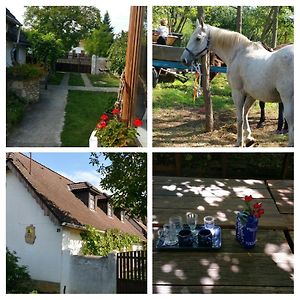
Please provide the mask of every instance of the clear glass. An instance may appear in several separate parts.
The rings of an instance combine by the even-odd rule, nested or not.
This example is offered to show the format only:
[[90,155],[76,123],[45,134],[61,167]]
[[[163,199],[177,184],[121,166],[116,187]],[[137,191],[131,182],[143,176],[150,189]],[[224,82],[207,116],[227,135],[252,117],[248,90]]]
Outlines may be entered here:
[[198,219],[198,215],[194,213],[188,212],[186,214],[186,221],[190,228],[192,232],[194,232],[197,224]]
[[163,227],[164,243],[169,246],[171,246],[177,244],[178,240],[175,224],[165,224]]
[[215,222],[214,224],[215,220],[214,217],[210,216],[205,216],[204,219],[204,226],[206,229],[210,229],[210,230],[214,228],[215,224]]
[[182,217],[180,216],[172,216],[169,218],[169,222],[170,226],[172,224],[174,224],[176,229],[176,231],[177,235],[182,228]]

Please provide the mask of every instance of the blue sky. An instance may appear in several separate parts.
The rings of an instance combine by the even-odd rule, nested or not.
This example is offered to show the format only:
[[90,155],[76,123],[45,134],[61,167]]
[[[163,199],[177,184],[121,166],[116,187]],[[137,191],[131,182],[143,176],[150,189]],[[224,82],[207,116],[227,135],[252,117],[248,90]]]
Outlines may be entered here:
[[[49,168],[66,177],[76,182],[81,181],[86,181],[92,184],[96,187],[102,190],[99,184],[101,180],[100,174],[96,170],[96,166],[89,165],[89,161],[90,154],[89,152],[75,153],[76,152],[68,153],[66,152],[62,153],[50,152],[52,153],[40,152],[32,152],[32,159],[35,160]],[[107,165],[111,162],[108,160],[104,160],[103,156],[100,157],[100,162]],[[29,156],[29,153],[23,153],[28,156]]]

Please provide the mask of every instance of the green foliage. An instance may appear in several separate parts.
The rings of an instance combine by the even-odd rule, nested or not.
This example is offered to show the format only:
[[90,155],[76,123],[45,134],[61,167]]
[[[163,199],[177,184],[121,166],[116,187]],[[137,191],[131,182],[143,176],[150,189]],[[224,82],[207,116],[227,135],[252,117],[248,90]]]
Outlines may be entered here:
[[80,73],[70,73],[70,75],[68,85],[73,86],[85,86],[85,85]]
[[108,57],[111,63],[111,65],[110,70],[120,75],[121,75],[125,67],[126,58],[126,54],[128,38],[128,33],[123,31],[119,34],[118,34],[110,48],[108,52]]
[[[157,28],[161,18],[167,18],[172,31],[175,31],[178,27],[182,19],[187,18],[181,31],[183,34],[183,44],[186,44],[195,27],[195,23],[197,16],[197,11],[196,7],[166,6],[153,6],[153,28]],[[243,20],[242,33],[250,39],[254,41],[262,41],[269,45],[271,45],[272,34],[271,29],[264,38],[262,34],[266,25],[270,20],[269,14],[272,7],[260,6],[243,6]],[[235,31],[236,29],[236,20],[237,10],[231,6],[204,6],[205,16],[205,22],[210,25]],[[280,9],[278,19],[278,31],[277,44],[293,43],[294,39],[294,22],[292,17],[294,14],[294,10],[292,6],[281,6]]]
[[98,167],[97,171],[98,171],[103,179],[101,181],[101,187],[111,192],[112,194],[111,198],[113,206],[118,207],[124,210],[132,217],[138,218],[145,220],[147,213],[147,153],[103,153],[105,159],[111,160],[111,164],[108,166],[99,163],[99,154],[95,153],[92,153],[90,159],[90,163]]
[[28,80],[32,79],[39,78],[45,74],[45,70],[40,66],[39,65],[25,64],[19,64],[6,68],[6,70],[7,78],[14,79],[24,80]]
[[16,125],[20,123],[23,118],[25,111],[26,111],[27,103],[26,99],[21,98],[17,96],[17,95],[10,91],[7,91],[6,110],[6,122],[7,134],[9,134]]
[[41,63],[43,63],[48,67],[54,69],[54,65],[57,59],[64,54],[62,40],[58,39],[55,34],[50,32],[45,34],[41,33],[36,30],[32,30],[28,32],[28,41],[29,39],[33,59]]
[[26,26],[30,27],[32,30],[36,30],[43,35],[47,35],[48,33],[53,34],[55,38],[62,41],[62,49],[65,53],[71,50],[71,48],[77,46],[80,40],[87,38],[95,28],[99,28],[101,21],[100,11],[96,8],[91,6],[27,6],[26,8],[24,21]]
[[113,251],[117,250],[119,251],[130,250],[133,244],[141,243],[140,237],[126,233],[124,233],[116,229],[109,229],[105,232],[101,232],[91,226],[87,226],[86,230],[80,234],[83,241],[82,251],[84,255],[106,256]]
[[61,136],[62,146],[84,147],[88,145],[89,138],[91,133],[95,127],[95,120],[97,120],[102,113],[112,108],[117,96],[118,95],[115,93],[97,92],[87,91],[68,91],[68,99],[65,112],[65,118],[63,130]]
[[89,74],[87,75],[93,86],[98,87],[118,87],[120,82],[120,81],[119,77],[109,73],[105,73],[101,74]]
[[113,42],[113,34],[110,30],[109,26],[106,24],[102,23],[99,29],[95,29],[89,38],[84,41],[85,49],[90,55],[96,54],[95,55],[102,57],[107,57],[108,53],[109,50]]
[[115,117],[105,123],[108,124],[104,127],[97,129],[96,135],[98,139],[98,142],[101,147],[118,147],[135,146],[135,140],[138,134],[136,128],[128,127],[126,123]]
[[30,275],[29,274],[26,266],[19,266],[18,261],[19,263],[19,257],[16,256],[16,252],[10,252],[7,248],[6,250],[6,293],[11,294],[19,294],[32,293],[33,291],[33,287]]

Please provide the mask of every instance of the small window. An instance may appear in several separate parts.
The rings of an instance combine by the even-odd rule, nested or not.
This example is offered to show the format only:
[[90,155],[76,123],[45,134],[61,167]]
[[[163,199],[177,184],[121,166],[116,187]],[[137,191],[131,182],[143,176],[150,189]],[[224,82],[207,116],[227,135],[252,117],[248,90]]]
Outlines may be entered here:
[[121,222],[124,222],[125,216],[125,212],[122,210],[120,214],[120,218]]
[[109,202],[107,205],[107,215],[110,217],[112,217],[113,213],[113,208],[111,204]]
[[95,197],[92,195],[90,195],[89,198],[89,207],[91,210],[95,210]]

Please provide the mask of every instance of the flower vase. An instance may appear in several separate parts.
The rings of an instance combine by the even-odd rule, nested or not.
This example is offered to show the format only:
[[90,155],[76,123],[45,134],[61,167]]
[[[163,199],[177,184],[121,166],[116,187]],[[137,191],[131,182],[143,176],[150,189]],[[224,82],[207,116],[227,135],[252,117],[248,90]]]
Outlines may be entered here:
[[252,215],[248,215],[245,219],[245,215],[238,213],[236,221],[236,238],[242,246],[246,249],[250,249],[254,247],[256,243],[256,235],[258,227],[258,218],[257,218]]

